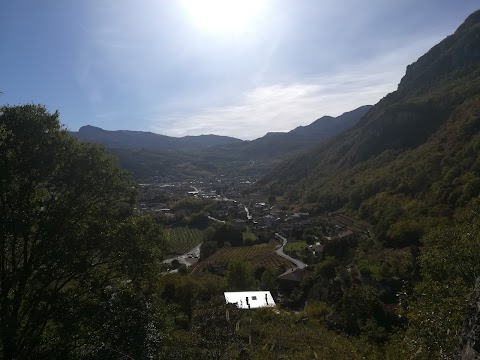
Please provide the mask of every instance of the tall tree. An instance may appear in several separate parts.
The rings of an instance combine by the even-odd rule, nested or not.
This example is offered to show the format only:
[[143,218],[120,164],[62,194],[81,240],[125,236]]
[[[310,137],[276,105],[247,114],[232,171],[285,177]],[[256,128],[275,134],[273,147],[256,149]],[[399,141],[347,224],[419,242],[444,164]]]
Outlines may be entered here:
[[229,263],[228,267],[227,278],[227,282],[229,290],[234,291],[242,291],[255,290],[255,280],[253,276],[253,271],[250,264],[239,259],[235,259]]
[[[145,289],[159,253],[157,229],[150,220],[134,217],[135,186],[128,175],[98,146],[81,143],[70,137],[60,124],[58,112],[51,114],[43,106],[27,105],[0,108],[0,177],[0,300],[0,354],[6,359],[83,357],[118,357],[118,353],[143,357],[146,351],[153,351],[144,343],[153,337],[147,323],[156,317],[147,317],[150,307]],[[128,326],[135,327],[134,335],[119,336]],[[137,343],[136,348],[128,346]]]

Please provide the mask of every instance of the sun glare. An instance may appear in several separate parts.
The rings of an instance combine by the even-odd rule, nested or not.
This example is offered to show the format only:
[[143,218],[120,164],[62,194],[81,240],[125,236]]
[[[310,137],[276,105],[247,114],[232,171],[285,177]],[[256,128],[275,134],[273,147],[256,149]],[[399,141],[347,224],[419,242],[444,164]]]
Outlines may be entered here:
[[247,31],[252,26],[255,19],[259,17],[263,11],[265,6],[265,0],[185,0],[184,4],[188,14],[194,24],[203,29],[215,32],[226,32],[235,33]]

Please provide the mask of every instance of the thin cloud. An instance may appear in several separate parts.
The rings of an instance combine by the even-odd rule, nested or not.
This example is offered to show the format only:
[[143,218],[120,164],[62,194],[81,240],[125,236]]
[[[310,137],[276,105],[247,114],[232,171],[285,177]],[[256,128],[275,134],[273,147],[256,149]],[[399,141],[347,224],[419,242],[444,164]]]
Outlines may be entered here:
[[[307,125],[323,115],[337,116],[346,111],[368,104],[374,104],[388,93],[395,90],[400,79],[405,71],[405,66],[415,60],[439,40],[438,35],[434,37],[411,44],[397,51],[347,69],[339,69],[334,75],[317,77],[299,82],[270,84],[256,87],[244,93],[236,103],[218,106],[212,106],[186,113],[178,112],[173,116],[150,117],[150,130],[173,136],[209,134],[227,135],[245,139],[254,139],[273,131],[288,131],[300,125]],[[188,101],[182,107],[188,109]]]
[[332,84],[327,86],[304,83],[296,84],[281,84],[259,87],[246,94],[241,104],[207,109],[198,114],[194,114],[183,118],[174,118],[169,121],[173,126],[156,128],[154,130],[173,136],[196,135],[213,133],[220,135],[228,135],[246,139],[258,138],[271,131],[288,131],[300,125],[304,125],[313,121],[318,117],[325,114],[336,115],[353,108],[369,103],[373,97],[379,98],[388,92],[388,85],[381,85],[368,89],[364,88],[348,89],[336,84]]
[[79,62],[74,70],[74,74],[77,84],[81,88],[85,95],[87,100],[92,104],[98,104],[103,102],[103,96],[101,88],[98,83],[98,82],[92,74],[91,63],[86,57],[87,56],[82,56],[82,61]]

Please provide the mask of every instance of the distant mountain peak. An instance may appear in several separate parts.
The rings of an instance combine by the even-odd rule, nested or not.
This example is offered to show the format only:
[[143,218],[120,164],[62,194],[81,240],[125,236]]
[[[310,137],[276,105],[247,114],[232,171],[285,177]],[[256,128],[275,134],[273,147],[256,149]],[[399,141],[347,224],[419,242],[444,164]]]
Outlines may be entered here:
[[289,132],[289,133],[303,136],[311,138],[319,137],[320,135],[325,136],[330,136],[341,132],[355,125],[368,111],[373,105],[365,105],[355,109],[344,113],[338,117],[324,116],[316,120],[309,125],[304,126],[300,126]]
[[262,137],[254,140],[228,146],[222,148],[222,151],[234,151],[241,159],[257,159],[278,158],[292,155],[300,151],[304,151],[309,148],[317,146],[324,141],[334,136],[357,123],[370,108],[371,106],[367,105],[341,115],[335,118],[330,116],[324,116],[309,125],[299,127],[288,132],[269,132]]
[[148,132],[124,130],[109,131],[91,125],[81,126],[78,132],[71,132],[72,135],[84,141],[98,143],[102,144],[110,148],[145,149],[158,151],[171,150],[185,150],[206,148],[212,146],[234,144],[244,142],[242,140],[231,137],[212,135],[187,136],[179,138]]
[[94,131],[106,131],[102,129],[101,128],[90,125],[86,125],[81,127],[80,128],[78,132],[80,133],[81,131],[82,133]]
[[265,137],[269,137],[281,135],[286,133],[285,132],[275,131],[272,132],[266,132],[268,133],[263,136]]

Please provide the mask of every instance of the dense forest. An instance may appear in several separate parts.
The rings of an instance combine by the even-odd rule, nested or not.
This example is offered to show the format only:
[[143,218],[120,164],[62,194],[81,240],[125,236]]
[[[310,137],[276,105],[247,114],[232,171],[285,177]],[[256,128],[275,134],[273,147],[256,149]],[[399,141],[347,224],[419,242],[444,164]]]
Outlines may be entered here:
[[[397,90],[371,108],[354,127],[302,155],[282,163],[251,190],[262,189],[273,205],[277,196],[305,212],[322,214],[340,211],[372,223],[374,229],[364,236],[325,244],[322,260],[312,261],[299,285],[288,293],[279,289],[275,269],[254,266],[237,258],[227,264],[224,272],[168,273],[161,266],[168,247],[166,226],[176,221],[204,229],[206,246],[200,250],[203,258],[222,248],[238,248],[248,242],[268,243],[271,233],[247,239],[231,224],[206,225],[208,212],[215,208],[213,201],[182,199],[174,205],[186,216],[153,218],[138,211],[139,186],[101,146],[78,141],[61,126],[58,112],[52,113],[40,105],[1,106],[0,112],[0,357],[6,359],[336,359],[463,359],[478,340],[478,301],[480,266],[480,11],[471,15],[459,29],[409,67]],[[224,302],[223,291],[252,290],[271,290],[283,306],[246,312]],[[329,232],[326,224],[319,222],[299,235],[313,243],[313,234]],[[212,174],[218,169],[197,164],[194,170]],[[173,165],[185,155],[177,154],[160,162]],[[149,151],[119,150],[131,152],[139,159]]]

